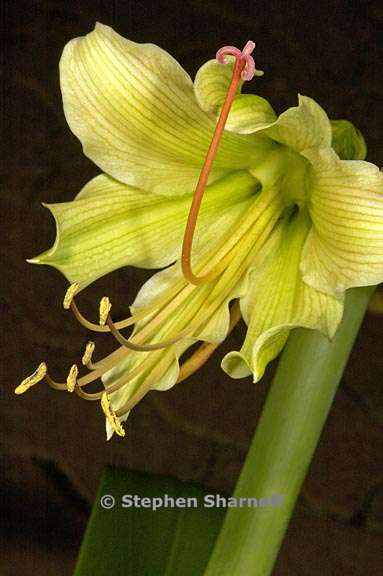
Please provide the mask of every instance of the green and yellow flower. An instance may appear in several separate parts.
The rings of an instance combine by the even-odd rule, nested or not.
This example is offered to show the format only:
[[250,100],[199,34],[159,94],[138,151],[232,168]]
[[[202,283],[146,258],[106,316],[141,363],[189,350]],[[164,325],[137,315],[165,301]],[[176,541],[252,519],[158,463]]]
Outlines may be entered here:
[[[72,202],[49,205],[57,226],[57,238],[52,248],[31,261],[59,268],[72,285],[66,304],[86,326],[99,331],[112,331],[123,345],[101,362],[91,363],[92,343],[83,362],[90,368],[90,373],[69,385],[84,397],[92,397],[82,387],[100,376],[108,393],[99,393],[110,431],[124,434],[120,423],[149,389],[167,390],[203,361],[225,337],[238,316],[238,307],[229,308],[230,302],[237,301],[248,330],[241,350],[229,352],[222,360],[222,369],[234,379],[252,375],[255,382],[261,378],[268,363],[279,354],[292,328],[300,326],[316,329],[332,338],[342,317],[344,293],[350,287],[376,284],[383,280],[383,176],[375,165],[364,161],[365,149],[363,138],[348,121],[331,122],[322,108],[312,99],[300,95],[297,107],[291,108],[277,117],[267,101],[256,95],[236,93],[201,206],[192,254],[193,269],[200,275],[215,271],[211,279],[195,286],[184,277],[180,261],[183,236],[193,194],[232,75],[233,65],[209,61],[198,72],[194,82],[171,56],[155,45],[130,42],[99,23],[91,34],[71,41],[65,48],[60,64],[64,110],[69,126],[82,143],[85,154],[104,172],[89,182]],[[122,266],[162,268],[141,288],[131,308],[131,317],[114,325],[98,326],[85,320],[72,299],[75,293],[105,274]],[[179,357],[198,340],[206,343],[180,370]],[[135,326],[129,342],[141,349],[126,348],[120,329]],[[109,315],[108,301],[103,299],[104,321]],[[66,386],[49,381],[55,387]],[[46,377],[45,366],[39,371]]]

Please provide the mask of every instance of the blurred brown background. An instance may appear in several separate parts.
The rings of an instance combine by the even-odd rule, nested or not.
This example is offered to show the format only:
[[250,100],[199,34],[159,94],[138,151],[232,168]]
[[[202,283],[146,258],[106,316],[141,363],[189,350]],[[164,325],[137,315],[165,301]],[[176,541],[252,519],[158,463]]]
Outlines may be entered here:
[[[2,236],[1,253],[2,364],[1,369],[1,503],[2,511],[1,574],[5,576],[37,575],[70,576],[98,481],[105,462],[170,475],[230,492],[237,477],[272,375],[273,366],[259,385],[230,379],[218,368],[222,353],[239,345],[244,328],[240,328],[196,377],[166,393],[151,393],[130,415],[126,438],[105,442],[103,418],[97,406],[40,385],[21,398],[13,395],[14,386],[44,358],[58,379],[65,377],[69,366],[78,359],[88,336],[60,306],[67,282],[53,269],[28,265],[24,260],[51,246],[55,235],[53,220],[40,203],[71,200],[81,187],[99,170],[82,155],[80,144],[69,131],[62,112],[58,79],[58,62],[65,42],[92,29],[96,20],[113,26],[117,31],[135,41],[156,43],[171,52],[191,74],[223,44],[243,45],[250,38],[257,42],[256,63],[266,74],[250,86],[271,101],[278,112],[296,103],[297,92],[316,98],[332,118],[350,118],[366,136],[370,160],[382,165],[381,132],[381,80],[382,44],[378,32],[383,22],[383,5],[379,2],[325,2],[196,0],[143,2],[123,1],[2,1],[2,131],[4,138],[1,163],[4,173],[1,195]],[[365,320],[309,474],[275,571],[276,576],[325,576],[337,574],[378,576],[383,564],[378,545],[382,535],[383,479],[381,462],[382,434],[383,318],[369,314]],[[80,301],[89,312],[95,314],[99,296],[111,294],[117,316],[125,312],[148,273],[129,269],[110,274],[85,292]],[[98,352],[112,350],[110,340],[97,339]]]

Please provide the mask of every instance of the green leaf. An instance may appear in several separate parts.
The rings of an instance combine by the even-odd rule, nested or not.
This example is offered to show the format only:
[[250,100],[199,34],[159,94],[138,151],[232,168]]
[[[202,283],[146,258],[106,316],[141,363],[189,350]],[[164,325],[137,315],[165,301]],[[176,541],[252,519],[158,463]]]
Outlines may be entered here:
[[[199,576],[203,573],[223,520],[225,508],[203,508],[203,499],[208,492],[200,487],[164,477],[157,477],[116,468],[107,467],[102,478],[80,552],[74,576],[103,576],[107,574],[114,576],[193,576]],[[140,507],[121,507],[122,496],[127,494],[150,498],[164,498],[164,493],[173,498],[195,498],[199,507],[177,508],[163,507],[156,510]],[[112,495],[115,499],[115,506],[108,510],[100,505],[102,495]]]

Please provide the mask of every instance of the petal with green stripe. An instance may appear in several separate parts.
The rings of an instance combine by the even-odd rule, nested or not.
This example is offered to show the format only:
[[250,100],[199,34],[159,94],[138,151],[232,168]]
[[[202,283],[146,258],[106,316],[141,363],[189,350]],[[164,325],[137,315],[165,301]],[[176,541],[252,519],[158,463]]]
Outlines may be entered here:
[[[238,93],[233,103],[225,126],[225,130],[242,134],[250,134],[269,125],[276,121],[276,115],[268,101],[258,95],[250,94],[240,94],[241,87],[243,83],[241,80],[238,90]],[[194,84],[194,88],[197,99],[202,109],[206,111],[213,112],[218,115],[225,99],[232,78],[233,70],[233,62],[224,65],[219,63],[215,60],[211,60],[202,66],[197,73]],[[227,58],[233,60],[233,57],[228,56]]]
[[314,147],[325,147],[331,145],[332,135],[331,125],[328,117],[325,111],[312,99],[306,96],[298,95],[298,106],[290,108],[284,112],[278,117],[277,121],[261,132],[270,137],[276,141],[289,147],[297,152],[301,152],[306,149]]
[[[216,113],[223,104],[232,79],[234,64],[234,56],[226,56],[228,64],[221,64],[216,60],[210,60],[200,67],[196,75],[194,83],[194,90],[196,98],[200,106],[204,111]],[[237,90],[237,94],[241,94],[240,93],[243,82],[241,79]]]
[[[57,231],[56,240],[52,248],[30,261],[34,263],[47,264],[59,269],[71,283],[77,281],[82,289],[98,278],[122,266],[131,265],[146,268],[158,268],[166,266],[179,258],[188,211],[191,203],[191,193],[174,198],[153,194],[121,183],[105,175],[100,175],[89,182],[80,193],[75,201],[49,205],[47,206],[55,218]],[[239,217],[245,210],[257,189],[257,182],[247,171],[241,171],[231,174],[207,187],[198,222],[194,250],[194,254],[201,246],[206,249],[220,237]]]
[[292,220],[282,222],[256,260],[249,278],[249,289],[241,300],[241,310],[248,327],[246,338],[240,351],[233,351],[226,355],[222,363],[223,370],[234,378],[241,378],[252,374],[255,382],[261,378],[268,363],[276,357],[282,349],[291,329],[299,326],[320,330],[329,337],[333,336],[342,316],[343,306],[342,298],[337,298],[320,292],[303,282],[299,267],[301,253],[310,225],[307,215],[297,214]]
[[356,160],[345,161],[340,159],[332,149],[306,151],[304,155],[308,158],[312,165],[310,173],[310,193],[309,206],[313,227],[303,250],[301,268],[305,281],[318,289],[331,293],[338,293],[352,287],[374,285],[383,281],[383,174],[376,166],[368,162]]
[[[194,189],[215,127],[215,116],[202,110],[196,100],[191,79],[178,63],[167,52],[152,44],[138,44],[125,39],[107,26],[97,24],[95,30],[86,36],[72,40],[65,48],[60,63],[60,74],[65,116],[71,129],[81,142],[85,153],[92,160],[106,173],[127,184],[160,194],[171,195],[181,194]],[[258,154],[263,154],[262,144],[250,136],[227,134],[222,139],[211,176],[210,182],[231,170],[245,168],[253,164]]]

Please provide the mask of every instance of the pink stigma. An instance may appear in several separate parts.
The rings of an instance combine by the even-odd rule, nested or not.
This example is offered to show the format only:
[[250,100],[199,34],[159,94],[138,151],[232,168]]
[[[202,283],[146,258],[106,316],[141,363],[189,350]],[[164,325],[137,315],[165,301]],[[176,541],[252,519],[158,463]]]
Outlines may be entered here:
[[216,54],[216,57],[219,63],[224,64],[228,63],[226,56],[229,55],[235,56],[236,60],[240,60],[244,61],[244,67],[241,73],[242,80],[249,81],[254,77],[255,73],[255,63],[253,58],[251,55],[255,47],[255,43],[252,41],[248,41],[242,51],[235,47],[231,46],[225,46],[218,50]]

